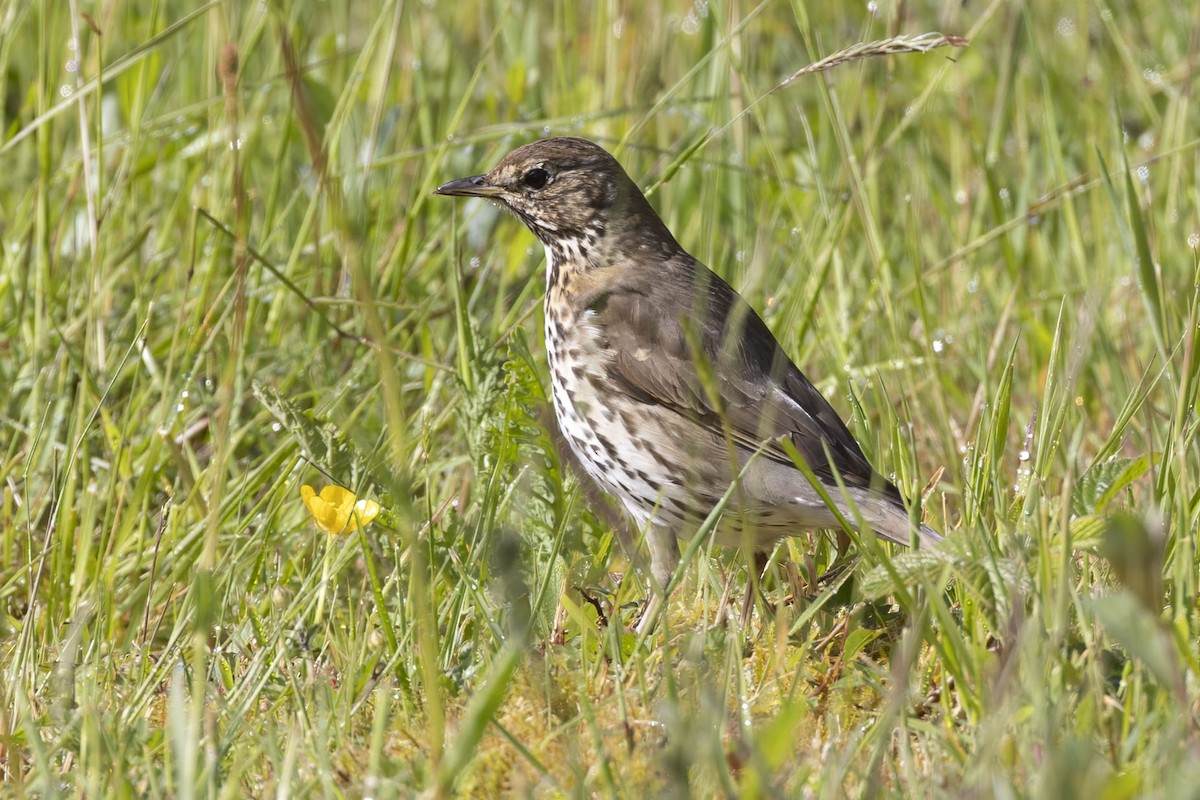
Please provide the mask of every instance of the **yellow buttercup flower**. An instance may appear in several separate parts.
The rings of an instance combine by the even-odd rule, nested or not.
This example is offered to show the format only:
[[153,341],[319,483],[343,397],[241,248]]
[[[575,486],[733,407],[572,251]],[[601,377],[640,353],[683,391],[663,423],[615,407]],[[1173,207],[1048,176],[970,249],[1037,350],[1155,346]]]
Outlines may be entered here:
[[319,495],[310,485],[301,485],[301,495],[317,526],[322,530],[330,534],[348,534],[354,532],[361,525],[365,526],[377,517],[380,511],[380,505],[372,500],[358,500],[355,494],[344,488],[336,485],[330,485],[323,488]]

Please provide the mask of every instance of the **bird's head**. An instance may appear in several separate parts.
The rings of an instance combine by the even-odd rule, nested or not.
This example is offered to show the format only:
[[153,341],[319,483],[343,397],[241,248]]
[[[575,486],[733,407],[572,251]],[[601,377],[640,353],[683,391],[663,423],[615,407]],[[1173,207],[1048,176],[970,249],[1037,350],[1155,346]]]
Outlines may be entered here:
[[436,193],[441,195],[486,197],[499,201],[521,219],[524,224],[547,245],[566,239],[581,239],[603,234],[609,219],[622,204],[646,204],[643,197],[616,159],[601,147],[587,140],[573,137],[556,137],[533,142],[511,152],[486,174],[451,181],[437,188]]

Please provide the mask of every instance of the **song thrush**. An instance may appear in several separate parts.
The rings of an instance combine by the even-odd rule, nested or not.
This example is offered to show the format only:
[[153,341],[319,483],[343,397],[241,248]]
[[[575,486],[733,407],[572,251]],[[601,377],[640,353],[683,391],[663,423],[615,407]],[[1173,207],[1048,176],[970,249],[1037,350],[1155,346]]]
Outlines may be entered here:
[[929,526],[913,522],[897,487],[875,472],[838,414],[787,356],[759,315],[723,280],[681,247],[619,163],[601,147],[582,138],[564,137],[540,140],[513,150],[486,174],[452,181],[436,189],[438,194],[492,198],[514,213],[544,244],[546,253],[545,335],[555,414],[564,439],[590,477],[618,501],[647,538],[653,577],[666,587],[679,560],[677,539],[691,536],[740,474],[715,535],[718,544],[767,546],[782,537],[805,530],[840,527],[838,518],[782,445],[787,440],[823,486],[830,501],[852,525],[859,519],[885,539],[906,545],[916,536],[927,544],[943,538]]

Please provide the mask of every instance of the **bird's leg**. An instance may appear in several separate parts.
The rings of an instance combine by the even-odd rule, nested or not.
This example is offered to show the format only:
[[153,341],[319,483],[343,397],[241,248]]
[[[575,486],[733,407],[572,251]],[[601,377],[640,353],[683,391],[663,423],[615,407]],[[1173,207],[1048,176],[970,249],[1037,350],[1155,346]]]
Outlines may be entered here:
[[758,597],[770,611],[774,612],[772,605],[769,601],[762,585],[762,579],[769,564],[769,552],[762,550],[756,549],[747,554],[749,581],[742,608],[741,625],[743,629],[747,628],[752,615],[755,598]]
[[744,594],[739,623],[742,630],[745,630],[748,626],[752,617],[755,597],[759,587],[759,582],[756,571],[752,565],[750,569],[749,583]]
[[649,589],[649,599],[636,626],[637,633],[641,635],[651,631],[657,622],[658,615],[665,605],[667,590],[680,559],[677,540],[674,531],[667,527],[650,523],[644,531],[650,555],[652,580]]

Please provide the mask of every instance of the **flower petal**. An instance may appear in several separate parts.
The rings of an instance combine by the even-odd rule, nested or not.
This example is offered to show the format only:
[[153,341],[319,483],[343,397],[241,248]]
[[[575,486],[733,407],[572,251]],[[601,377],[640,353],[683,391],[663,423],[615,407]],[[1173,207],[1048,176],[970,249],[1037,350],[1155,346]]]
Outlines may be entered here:
[[378,502],[370,500],[358,500],[354,493],[338,485],[330,485],[323,487],[319,495],[309,485],[302,485],[301,495],[317,527],[329,534],[335,535],[352,533],[361,525],[366,525],[378,516],[380,509]]
[[367,525],[377,517],[380,511],[380,506],[376,501],[370,500],[360,500],[355,503],[354,510],[354,516],[350,522],[363,526]]

